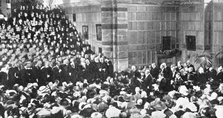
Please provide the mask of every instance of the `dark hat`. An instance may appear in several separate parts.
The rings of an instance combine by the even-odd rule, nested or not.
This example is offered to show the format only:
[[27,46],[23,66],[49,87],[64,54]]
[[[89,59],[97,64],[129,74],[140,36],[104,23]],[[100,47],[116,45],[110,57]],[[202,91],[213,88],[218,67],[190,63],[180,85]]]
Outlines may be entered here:
[[108,109],[108,105],[104,102],[102,102],[98,104],[98,110],[99,112],[103,112],[107,110]]
[[124,95],[123,98],[126,102],[128,102],[132,101],[133,97],[134,96]]
[[119,117],[122,118],[127,118],[128,116],[129,115],[125,112],[121,112]]
[[123,97],[121,95],[119,98],[118,96],[118,101],[123,102],[125,101]]
[[156,101],[151,102],[151,107],[152,107],[157,110],[160,111],[166,109],[166,107],[165,103],[159,100],[154,100]]
[[62,99],[59,103],[59,105],[66,107],[70,106],[71,104],[71,100],[67,98]]
[[79,102],[75,100],[73,101],[72,102],[72,107],[73,107],[72,111],[74,112],[78,112],[79,111],[79,107],[78,109],[80,103],[81,102]]
[[181,110],[178,111],[174,113],[177,117],[177,118],[181,118],[181,117],[185,112]]
[[167,117],[170,117],[173,113],[171,110],[167,109],[163,111],[165,112],[163,113],[165,113]]
[[86,108],[80,111],[80,115],[84,116],[85,117],[91,117],[91,114],[95,112],[97,112],[91,108]]

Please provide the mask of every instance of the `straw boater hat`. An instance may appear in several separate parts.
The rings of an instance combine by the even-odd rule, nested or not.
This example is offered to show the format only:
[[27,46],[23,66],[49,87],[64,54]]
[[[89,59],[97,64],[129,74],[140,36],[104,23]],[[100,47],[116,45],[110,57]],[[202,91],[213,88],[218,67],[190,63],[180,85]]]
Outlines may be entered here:
[[17,92],[14,90],[7,90],[5,94],[8,99],[12,99],[11,100],[16,98],[17,96]]

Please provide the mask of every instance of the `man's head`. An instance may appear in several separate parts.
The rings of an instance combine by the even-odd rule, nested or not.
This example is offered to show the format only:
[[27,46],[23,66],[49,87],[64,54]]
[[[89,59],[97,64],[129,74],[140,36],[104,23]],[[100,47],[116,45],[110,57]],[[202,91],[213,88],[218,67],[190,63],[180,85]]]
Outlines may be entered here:
[[147,68],[145,71],[145,75],[149,75],[150,73],[150,69]]
[[132,65],[131,68],[132,71],[136,71],[137,69],[138,68],[134,65]]
[[156,68],[156,64],[154,63],[151,64],[152,68]]

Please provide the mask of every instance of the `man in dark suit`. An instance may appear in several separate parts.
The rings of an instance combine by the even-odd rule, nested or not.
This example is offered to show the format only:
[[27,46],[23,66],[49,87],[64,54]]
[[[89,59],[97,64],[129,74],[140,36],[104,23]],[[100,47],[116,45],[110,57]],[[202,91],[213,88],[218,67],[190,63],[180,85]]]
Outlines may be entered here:
[[35,81],[40,85],[41,85],[41,73],[42,61],[37,61],[34,67],[33,66],[34,77]]
[[143,81],[142,87],[147,93],[147,94],[152,90],[152,86],[154,79],[153,81],[153,76],[151,74],[149,69],[146,69],[145,72],[145,77]]
[[55,62],[52,69],[53,75],[53,79],[54,81],[57,80],[61,81],[61,77],[60,74],[61,70],[59,66],[60,66],[59,63],[60,62]]
[[[208,77],[207,73],[204,72],[204,68],[202,67],[201,66],[198,70],[197,77],[197,81],[198,85],[206,85],[207,80],[208,82]],[[192,67],[191,66],[191,68],[192,68]]]
[[86,50],[85,54],[93,54],[94,53],[91,49],[90,45],[86,45]]
[[222,72],[223,69],[221,65],[217,70],[216,81],[218,81],[223,82],[223,70]]
[[7,79],[7,73],[2,71],[0,71],[0,84],[3,84],[4,85]]
[[172,77],[172,72],[170,67],[165,64],[167,63],[163,63],[162,71],[164,78],[171,79]]
[[8,80],[7,84],[8,82],[8,86],[9,88],[13,87],[13,86],[17,81],[19,72],[19,68],[18,68],[16,63],[11,65],[13,66],[9,68],[8,75]]
[[138,80],[141,78],[141,74],[140,73],[135,65],[134,64],[131,68],[130,77],[131,80],[130,85],[131,90],[134,94],[135,90],[135,87],[140,87],[141,85],[140,81]]
[[154,62],[153,64],[152,62],[151,67],[152,67],[150,73],[155,79],[158,79],[159,71],[159,69]]
[[104,81],[106,80],[106,66],[107,68],[105,61],[104,63],[104,58],[102,57],[100,58],[99,67],[99,76],[103,82]]
[[172,88],[171,82],[172,76],[172,72],[169,66],[166,65],[166,63],[163,63],[160,65],[161,73],[163,77],[162,81],[160,82],[160,86],[164,86],[162,87],[166,89],[163,89],[164,92],[167,92],[171,90]]
[[85,62],[85,70],[83,75],[85,79],[88,79],[86,80],[90,83],[93,83],[94,79],[93,81],[93,76],[92,76],[94,72],[94,68],[93,68],[92,64],[91,64],[89,59],[86,59]]
[[75,83],[77,82],[79,78],[78,71],[74,62],[71,62],[70,67],[71,65],[70,72],[70,79],[73,84],[77,84]]
[[42,85],[48,84],[47,83],[52,81],[52,79],[53,75],[51,74],[53,74],[52,69],[50,66],[50,62],[49,62],[45,60],[45,64],[44,65],[41,69],[41,80],[40,80]]
[[70,80],[70,75],[71,75],[69,71],[70,71],[70,67],[69,63],[70,63],[68,59],[64,59],[66,60],[63,60],[63,64],[61,66],[60,64],[61,73],[60,71],[61,81],[64,81],[69,82],[70,81],[69,78]]
[[93,79],[97,80],[95,79],[99,77],[99,65],[98,67],[99,63],[98,57],[96,57],[93,59],[92,60],[90,63],[91,68],[94,68],[94,71],[92,76],[93,78],[91,79]]
[[136,78],[140,78],[141,76],[141,75],[136,66],[134,64],[131,68],[130,77],[133,78],[131,77]]
[[34,79],[34,74],[32,69],[32,65],[30,64],[33,64],[29,61],[27,62],[26,63],[24,69],[23,69],[20,71],[21,77],[20,76],[22,83],[20,83],[24,86],[25,86],[29,83],[31,83],[35,82]]
[[186,73],[186,78],[183,78],[187,80],[184,80],[187,86],[190,87],[191,87],[192,84],[196,85],[199,84],[197,80],[197,74],[193,71],[193,67],[189,67],[188,70],[187,75]]
[[190,67],[194,70],[192,71],[195,72],[195,68],[193,64],[190,64],[192,63],[188,60],[186,63],[187,68],[191,68]]
[[105,59],[106,65],[106,72],[107,76],[113,77],[114,69],[113,71],[113,66],[112,62],[108,59]]

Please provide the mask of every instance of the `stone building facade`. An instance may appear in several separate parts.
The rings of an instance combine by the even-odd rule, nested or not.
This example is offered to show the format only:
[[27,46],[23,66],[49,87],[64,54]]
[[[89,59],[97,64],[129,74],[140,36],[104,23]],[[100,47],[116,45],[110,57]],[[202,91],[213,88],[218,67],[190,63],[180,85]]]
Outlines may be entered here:
[[0,8],[1,12],[5,17],[9,17],[11,14],[11,0],[0,0]]
[[[82,0],[73,3],[71,0],[64,0],[63,8],[64,7],[68,17],[76,24],[78,30],[82,34],[84,33],[83,28],[87,27],[88,31],[88,36],[86,40],[89,44],[91,44],[94,51],[101,52],[106,56],[110,58],[114,63],[115,70],[123,70],[132,65],[144,66],[154,62],[158,64],[165,62],[168,64],[174,64],[179,60],[184,61],[189,60],[193,63],[199,55],[206,54],[211,55],[213,61],[215,66],[218,66],[222,64],[222,56],[216,56],[216,54],[222,51],[223,47],[222,39],[223,35],[223,5],[222,0],[209,0],[208,2],[205,0]],[[100,37],[98,33],[98,27],[101,28],[101,39],[96,37]]]

